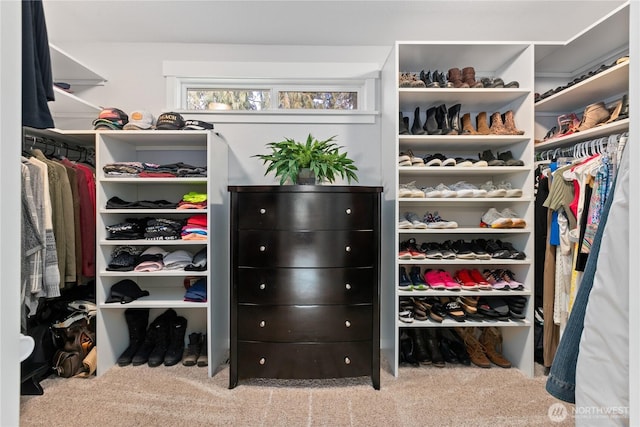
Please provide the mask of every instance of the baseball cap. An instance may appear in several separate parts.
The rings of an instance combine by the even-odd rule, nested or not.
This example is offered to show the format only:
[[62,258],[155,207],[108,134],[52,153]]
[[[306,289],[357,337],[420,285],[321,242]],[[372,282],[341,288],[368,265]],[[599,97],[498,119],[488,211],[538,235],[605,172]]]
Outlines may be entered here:
[[119,302],[123,304],[131,302],[141,297],[150,295],[148,291],[140,289],[137,283],[130,279],[124,279],[111,286],[109,298],[104,302],[109,303]]
[[140,130],[153,129],[155,122],[155,118],[151,112],[144,110],[137,110],[130,113],[128,123],[124,125],[123,130]]
[[206,122],[198,120],[186,120],[184,125],[183,130],[210,130],[214,129],[214,125],[211,123]]
[[156,124],[156,129],[161,130],[179,130],[183,128],[185,124],[183,116],[178,113],[172,112],[168,112],[159,115]]
[[120,125],[120,126],[124,126],[129,120],[128,115],[123,111],[117,108],[105,108],[101,110],[98,116],[98,119],[105,119]]
[[92,123],[94,130],[104,129],[109,130],[121,130],[123,126],[116,124],[118,123],[105,119],[95,119]]

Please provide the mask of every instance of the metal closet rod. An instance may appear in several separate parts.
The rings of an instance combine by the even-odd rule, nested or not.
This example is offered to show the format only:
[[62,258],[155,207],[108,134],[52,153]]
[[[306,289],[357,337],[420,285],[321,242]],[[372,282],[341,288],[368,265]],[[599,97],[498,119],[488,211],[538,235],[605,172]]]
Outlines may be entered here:
[[560,157],[570,157],[577,158],[606,153],[608,145],[611,143],[617,144],[622,136],[628,136],[628,132],[618,134],[613,134],[608,136],[580,142],[568,147],[558,148],[542,151],[536,154],[536,160],[549,160],[556,159]]
[[[79,160],[90,151],[85,147],[77,145],[69,144],[65,142],[57,140],[53,138],[37,136],[28,134],[23,134],[23,150],[29,150],[34,149],[36,144],[44,145],[44,154],[49,156],[52,155],[63,155],[62,150],[64,150],[64,156],[68,158],[69,150],[79,153]],[[53,149],[49,154],[48,150],[49,148]]]

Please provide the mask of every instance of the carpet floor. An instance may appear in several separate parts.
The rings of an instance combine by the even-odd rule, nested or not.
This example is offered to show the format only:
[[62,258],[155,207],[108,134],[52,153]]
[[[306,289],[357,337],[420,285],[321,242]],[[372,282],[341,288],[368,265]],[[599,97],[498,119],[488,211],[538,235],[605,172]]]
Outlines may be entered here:
[[506,426],[573,426],[572,405],[558,401],[545,391],[545,377],[540,366],[536,366],[536,375],[529,379],[516,369],[503,369],[495,366],[490,369],[452,365],[442,368],[426,367],[401,367],[397,378],[382,369],[380,391],[374,391],[369,378],[323,380],[244,380],[234,389],[228,389],[229,367],[224,364],[212,378],[207,377],[205,368],[178,366],[169,367],[114,367],[99,377],[66,379],[50,376],[41,382],[45,393],[40,396],[21,396],[21,426],[190,426],[332,426],[417,426]]

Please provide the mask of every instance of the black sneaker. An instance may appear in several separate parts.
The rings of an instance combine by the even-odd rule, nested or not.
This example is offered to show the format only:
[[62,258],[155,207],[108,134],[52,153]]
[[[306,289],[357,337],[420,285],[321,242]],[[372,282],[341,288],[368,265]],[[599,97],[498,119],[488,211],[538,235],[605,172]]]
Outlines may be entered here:
[[456,258],[461,259],[476,259],[476,255],[471,249],[470,244],[461,239],[456,241],[451,245],[451,249],[455,252]]

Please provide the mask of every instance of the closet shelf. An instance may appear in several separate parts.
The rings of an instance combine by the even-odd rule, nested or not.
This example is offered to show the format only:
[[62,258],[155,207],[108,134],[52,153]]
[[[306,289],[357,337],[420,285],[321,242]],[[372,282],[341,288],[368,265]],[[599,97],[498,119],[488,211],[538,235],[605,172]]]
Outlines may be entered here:
[[[490,114],[496,111],[505,112],[501,110],[506,105],[521,98],[525,97],[531,92],[520,88],[514,89],[507,89],[489,88],[483,89],[427,88],[399,88],[398,92],[400,111],[413,111],[416,107],[420,106],[424,115],[425,108],[444,104],[448,107],[460,103],[462,106],[461,115],[469,111],[469,105],[473,106],[471,111],[476,112],[485,111]],[[428,98],[428,102],[424,101]]]
[[457,291],[445,290],[434,290],[416,291],[418,290],[408,291],[398,290],[398,296],[415,296],[419,297],[438,296],[498,296],[502,297],[509,296],[530,296],[532,291],[525,289],[520,291],[512,290],[490,290],[486,291],[482,290],[461,290]]
[[[466,150],[481,152],[486,149],[512,145],[519,142],[527,142],[531,137],[527,135],[434,135],[399,135],[398,142],[403,145],[415,151],[423,151],[431,153],[435,153],[439,151],[443,151],[447,152],[452,149],[459,150],[468,149]],[[413,121],[412,115],[409,120]],[[421,116],[425,114],[421,113]]]
[[102,208],[98,211],[103,214],[147,214],[152,216],[156,214],[183,214],[187,215],[204,213],[205,215],[208,211],[205,209],[110,209]]
[[92,120],[96,118],[101,110],[101,107],[93,104],[82,99],[57,87],[54,87],[55,101],[51,101],[48,103],[51,114],[55,117],[86,118],[88,119],[87,124],[89,128]]
[[76,86],[96,86],[106,82],[106,78],[91,69],[58,47],[50,43],[49,45],[50,51],[53,78],[55,82],[62,82],[69,83],[72,87],[72,89],[76,89]]
[[397,327],[407,328],[416,327],[445,327],[449,328],[454,327],[486,327],[490,326],[503,327],[521,327],[530,326],[531,322],[525,320],[519,321],[512,320],[498,321],[494,320],[478,321],[465,320],[464,322],[459,322],[449,318],[445,318],[442,323],[437,322],[430,320],[423,321],[415,320],[411,323],[405,323],[399,320],[397,322]]
[[153,272],[124,271],[111,271],[105,270],[100,272],[101,276],[106,277],[174,277],[195,276],[199,276],[206,277],[208,273],[205,271],[196,271],[174,270],[161,270]]
[[452,205],[463,205],[468,204],[470,205],[488,203],[510,203],[518,202],[529,203],[533,201],[534,197],[529,197],[509,198],[505,197],[501,198],[483,198],[480,197],[476,198],[399,198],[398,200],[403,203],[403,205],[427,204],[431,205],[435,204],[439,206]]
[[496,228],[466,227],[458,227],[460,228],[446,229],[398,229],[398,233],[403,234],[481,234],[528,234],[532,233],[532,229],[528,228],[504,228],[500,229]]
[[183,246],[181,245],[190,246],[207,245],[209,240],[184,240],[180,239],[174,240],[154,240],[146,239],[124,240],[113,240],[101,239],[99,242],[100,245],[111,246],[129,245],[138,246]]
[[521,260],[501,259],[495,259],[483,260],[475,259],[473,260],[457,259],[450,260],[446,259],[440,259],[406,260],[398,259],[398,263],[401,265],[472,265],[480,266],[485,265],[530,265],[533,261],[530,259]]
[[604,125],[591,128],[584,131],[578,132],[565,136],[551,139],[535,144],[534,147],[535,151],[540,151],[569,146],[579,142],[605,137],[613,134],[626,132],[629,128],[629,119],[627,118]]
[[101,178],[101,182],[106,183],[119,183],[153,185],[154,184],[166,184],[170,183],[177,184],[207,184],[207,177],[179,178],[180,177],[153,178],[129,177],[116,178],[107,176]]
[[622,94],[628,92],[629,80],[629,61],[616,65],[561,91],[539,101],[535,103],[535,108],[536,114],[543,113],[558,113],[562,114],[571,112],[582,113],[587,105],[607,99],[616,94]]

